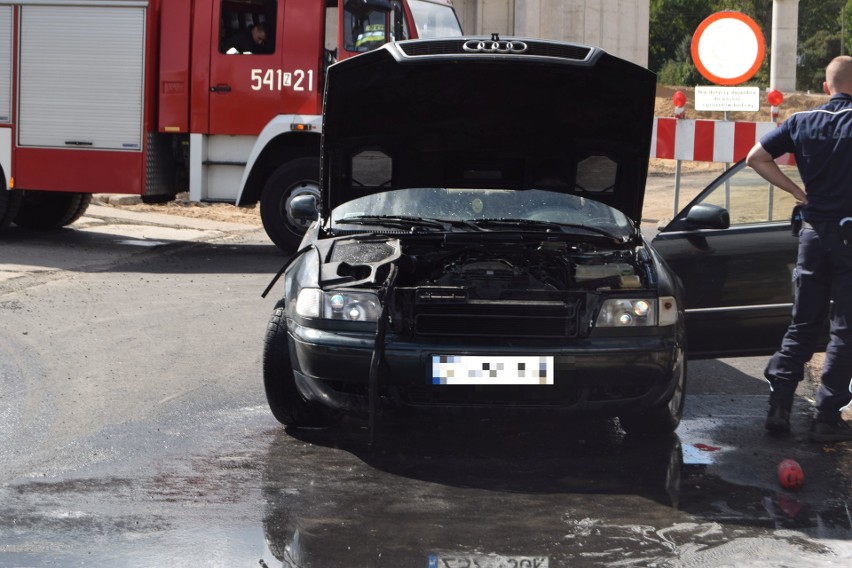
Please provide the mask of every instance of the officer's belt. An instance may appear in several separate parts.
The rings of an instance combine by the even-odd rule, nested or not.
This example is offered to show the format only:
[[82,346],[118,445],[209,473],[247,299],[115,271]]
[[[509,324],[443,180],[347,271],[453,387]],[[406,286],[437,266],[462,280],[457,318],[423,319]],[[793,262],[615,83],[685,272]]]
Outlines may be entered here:
[[803,220],[802,219],[801,226],[802,229],[807,229],[816,230],[815,226],[822,228],[837,226],[837,222],[833,221],[818,221],[813,224]]

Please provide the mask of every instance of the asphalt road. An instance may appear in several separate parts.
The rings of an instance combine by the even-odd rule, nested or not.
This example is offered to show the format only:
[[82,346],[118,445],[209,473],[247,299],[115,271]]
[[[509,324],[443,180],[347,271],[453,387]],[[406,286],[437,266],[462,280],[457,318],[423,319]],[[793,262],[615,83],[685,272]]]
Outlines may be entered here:
[[[852,562],[851,444],[824,446],[806,442],[812,385],[803,388],[794,408],[794,435],[784,438],[768,438],[761,428],[767,401],[761,359],[690,361],[686,416],[675,438],[650,443],[626,439],[615,422],[429,419],[381,423],[372,447],[365,424],[350,420],[333,429],[287,432],[280,427],[266,408],[260,369],[263,335],[276,298],[259,296],[285,259],[256,227],[169,218],[93,206],[89,215],[69,229],[43,234],[12,229],[0,236],[0,566],[269,566],[339,567],[588,566],[837,566]],[[798,493],[780,489],[776,464],[788,456],[801,462],[807,481]]]

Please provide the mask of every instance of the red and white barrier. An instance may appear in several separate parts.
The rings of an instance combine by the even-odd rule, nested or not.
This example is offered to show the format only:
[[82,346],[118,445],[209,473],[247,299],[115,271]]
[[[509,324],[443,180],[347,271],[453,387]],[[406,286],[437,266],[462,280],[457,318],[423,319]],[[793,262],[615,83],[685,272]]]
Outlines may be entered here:
[[[724,162],[735,162],[745,157],[749,151],[762,136],[779,125],[774,122],[741,122],[706,120],[697,120],[656,117],[654,122],[651,152],[651,158],[693,161]],[[783,163],[792,163],[791,157],[783,159]]]

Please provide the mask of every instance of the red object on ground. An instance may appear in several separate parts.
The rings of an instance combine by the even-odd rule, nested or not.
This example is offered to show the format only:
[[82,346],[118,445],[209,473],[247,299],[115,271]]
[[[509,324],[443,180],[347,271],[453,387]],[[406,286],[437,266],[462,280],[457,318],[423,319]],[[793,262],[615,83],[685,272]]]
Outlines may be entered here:
[[780,484],[786,489],[797,490],[803,486],[804,480],[804,475],[799,463],[791,459],[783,459],[778,465],[777,471]]

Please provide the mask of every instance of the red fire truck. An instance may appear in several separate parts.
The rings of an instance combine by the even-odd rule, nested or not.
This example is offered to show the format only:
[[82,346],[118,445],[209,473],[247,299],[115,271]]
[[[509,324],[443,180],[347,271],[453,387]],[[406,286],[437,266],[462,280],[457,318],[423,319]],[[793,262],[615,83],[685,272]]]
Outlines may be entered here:
[[451,0],[0,0],[0,229],[14,225],[47,229],[68,225],[84,213],[93,193],[138,194],[147,202],[165,201],[186,190],[193,201],[259,204],[263,224],[271,240],[286,252],[296,247],[305,228],[288,214],[288,203],[298,194],[317,193],[323,83],[326,66],[392,40],[462,35]]

